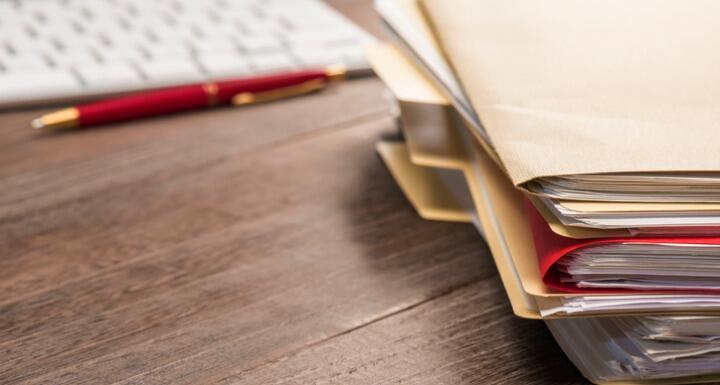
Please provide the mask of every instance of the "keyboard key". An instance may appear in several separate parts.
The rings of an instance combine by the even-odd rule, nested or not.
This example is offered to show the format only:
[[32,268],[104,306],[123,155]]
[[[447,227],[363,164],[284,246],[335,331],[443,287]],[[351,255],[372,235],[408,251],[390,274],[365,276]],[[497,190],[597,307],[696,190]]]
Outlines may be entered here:
[[89,51],[80,51],[78,50],[69,52],[65,51],[57,53],[50,57],[55,66],[62,68],[92,66],[98,62],[98,59]]
[[299,46],[294,46],[292,49],[293,54],[304,67],[309,67],[324,66],[332,64],[341,64],[345,63],[344,55],[344,51],[319,45],[301,45]]
[[203,54],[197,57],[199,62],[209,76],[214,79],[235,77],[249,74],[251,72],[249,64],[238,54],[229,54],[225,53],[217,54],[209,53],[211,54]]
[[47,62],[42,55],[8,55],[0,59],[1,62],[6,71],[18,71],[41,70],[46,70],[49,66]]
[[98,51],[101,62],[108,63],[118,62],[127,63],[143,63],[148,61],[148,57],[138,48],[130,47],[110,47]]
[[254,10],[253,5],[247,2],[243,1],[236,1],[230,0],[228,1],[222,2],[223,8],[218,10],[220,13],[230,15],[249,15],[253,14]]
[[55,55],[71,57],[72,56],[81,56],[86,55],[92,52],[98,52],[104,49],[101,43],[97,40],[87,37],[79,38],[73,41],[58,41],[52,44],[58,46],[49,54],[55,57]]
[[280,40],[271,36],[262,36],[240,35],[236,37],[236,38],[240,47],[245,51],[251,53],[263,53],[277,51],[282,51],[283,46]]
[[229,39],[214,39],[192,44],[191,46],[194,52],[205,53],[214,53],[221,52],[230,53],[237,52],[238,46],[236,43]]
[[145,74],[150,84],[154,86],[161,86],[174,84],[196,82],[204,80],[205,77],[198,66],[192,60],[158,60],[145,63],[140,66],[141,71]]
[[40,52],[48,52],[54,50],[55,46],[52,41],[40,38],[31,37],[24,34],[14,34],[4,35],[0,34],[0,42],[4,41],[6,45],[10,47],[13,52],[36,55]]
[[289,31],[289,26],[277,19],[254,19],[242,18],[237,22],[247,31],[254,36],[277,35],[281,35]]
[[339,30],[335,30],[313,29],[294,33],[287,36],[286,39],[291,46],[298,45],[316,44],[331,45],[349,45],[361,43],[357,35],[351,32]]
[[85,87],[89,90],[101,92],[121,91],[141,88],[143,84],[143,80],[138,71],[128,64],[101,64],[103,65],[78,67],[76,71],[83,81]]
[[347,67],[352,68],[363,68],[368,67],[368,63],[366,57],[364,49],[360,49],[356,47],[350,47],[342,49],[343,62]]
[[46,38],[52,38],[60,41],[66,43],[67,46],[71,45],[75,42],[84,38],[84,35],[70,24],[64,23],[52,27],[52,29],[38,31],[40,32],[38,33]]
[[227,40],[244,34],[241,29],[234,25],[230,23],[214,23],[211,27],[207,27],[203,29],[204,39],[205,41],[217,39]]
[[296,66],[293,60],[284,52],[277,52],[275,53],[268,53],[256,54],[250,57],[249,60],[252,68],[259,72],[267,72],[285,70],[295,68]]
[[148,50],[150,55],[149,61],[160,60],[170,60],[175,58],[179,58],[182,60],[188,59],[192,57],[192,46],[180,43],[176,44],[155,46],[151,46]]
[[15,72],[11,74],[0,74],[0,103],[9,103],[14,101],[29,100],[51,100],[56,98],[80,95],[82,90],[82,86],[78,79],[68,71],[56,70],[44,70],[39,72],[31,71]]

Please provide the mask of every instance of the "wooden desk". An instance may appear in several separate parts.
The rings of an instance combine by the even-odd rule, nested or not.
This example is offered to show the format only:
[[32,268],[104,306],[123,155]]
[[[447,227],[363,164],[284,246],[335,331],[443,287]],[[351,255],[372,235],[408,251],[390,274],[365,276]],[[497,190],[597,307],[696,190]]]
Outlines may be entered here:
[[[44,134],[28,129],[28,121],[41,110],[0,113],[0,384],[216,384],[344,384],[585,383],[542,324],[513,317],[485,245],[471,226],[423,221],[415,214],[372,149],[377,140],[396,131],[379,80],[370,77],[344,84],[321,94],[250,108],[209,111],[63,134]],[[334,3],[374,32],[378,29],[368,1]]]

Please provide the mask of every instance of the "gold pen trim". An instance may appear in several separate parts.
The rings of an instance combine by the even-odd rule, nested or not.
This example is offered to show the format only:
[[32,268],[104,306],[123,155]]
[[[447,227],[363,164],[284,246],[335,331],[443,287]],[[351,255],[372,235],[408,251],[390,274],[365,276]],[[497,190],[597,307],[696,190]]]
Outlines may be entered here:
[[325,72],[328,80],[333,82],[336,81],[345,80],[347,77],[347,67],[340,65],[334,65],[326,67]]
[[246,105],[267,102],[307,94],[322,89],[327,85],[327,81],[323,78],[321,79],[313,79],[299,84],[263,92],[245,92],[235,95],[232,99],[232,105]]
[[207,105],[211,106],[219,104],[219,100],[218,96],[219,92],[219,88],[218,84],[214,82],[202,84],[202,88],[205,93],[207,97]]
[[79,110],[75,107],[63,109],[46,114],[31,121],[31,126],[36,129],[49,128],[57,129],[64,128],[71,128],[79,125]]

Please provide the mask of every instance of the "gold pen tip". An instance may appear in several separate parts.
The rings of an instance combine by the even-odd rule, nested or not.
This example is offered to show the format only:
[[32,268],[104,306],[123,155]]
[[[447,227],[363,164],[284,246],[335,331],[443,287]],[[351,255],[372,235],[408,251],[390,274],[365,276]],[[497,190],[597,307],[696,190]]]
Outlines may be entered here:
[[342,65],[332,65],[325,68],[326,75],[330,81],[334,81],[341,80],[345,79],[347,75],[347,68]]
[[42,118],[36,118],[31,121],[31,127],[36,130],[41,129],[45,126],[42,120]]
[[79,110],[76,108],[67,108],[44,115],[32,120],[30,124],[34,129],[53,128],[65,128],[76,127],[79,123]]

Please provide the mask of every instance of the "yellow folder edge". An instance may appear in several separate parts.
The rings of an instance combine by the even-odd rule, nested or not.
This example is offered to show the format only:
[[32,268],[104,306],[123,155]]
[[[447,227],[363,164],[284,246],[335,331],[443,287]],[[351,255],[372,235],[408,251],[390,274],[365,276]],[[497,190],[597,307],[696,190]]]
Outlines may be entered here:
[[[388,42],[369,46],[366,52],[369,61],[375,72],[388,87],[397,99],[402,112],[401,117],[404,124],[408,124],[407,118],[417,122],[417,117],[424,116],[432,116],[428,110],[435,109],[438,113],[430,119],[438,119],[437,116],[441,116],[445,119],[461,122],[464,126],[469,127],[468,123],[457,113],[442,90],[435,85],[397,46]],[[502,167],[502,165],[493,148],[475,133],[477,139],[489,155]],[[416,113],[409,113],[405,115],[405,111],[416,111]]]
[[631,232],[627,229],[602,229],[568,226],[564,225],[536,195],[530,194],[525,195],[546,221],[553,232],[561,236],[578,239],[583,239],[609,237],[615,237],[632,236]]
[[578,211],[622,212],[651,211],[662,211],[666,212],[671,211],[711,211],[720,212],[720,203],[690,202],[660,202],[654,203],[650,202],[639,205],[631,205],[626,202],[599,202],[583,201],[557,200],[562,206],[568,209]]
[[463,144],[457,136],[456,130],[448,130],[438,129],[438,127],[447,127],[451,121],[457,118],[448,106],[444,106],[404,102],[400,101],[402,127],[412,162],[418,165],[441,168],[460,169],[464,167],[467,162],[467,156],[463,148]]
[[471,222],[473,217],[457,203],[433,169],[416,165],[411,162],[407,149],[404,143],[382,141],[376,144],[376,149],[405,195],[420,216],[425,219],[455,222]]
[[[429,195],[420,190],[424,188],[435,190],[431,195],[438,196],[446,193],[446,198],[441,198],[437,201],[447,202],[454,199],[449,191],[442,187],[442,182],[426,167],[416,165],[411,162],[407,148],[404,143],[390,142],[380,142],[375,146],[378,152],[405,194],[416,209],[421,217],[425,218],[429,211],[432,215],[431,219],[442,220],[449,217],[453,219],[461,218],[466,222],[473,220],[467,212],[456,203],[451,206],[453,210],[442,210],[435,207],[422,207],[428,200],[421,197]],[[539,319],[540,315],[533,299],[523,293],[521,287],[515,283],[511,268],[506,260],[499,260],[501,253],[497,251],[501,248],[500,241],[496,234],[487,234],[487,240],[514,313],[522,318]],[[489,218],[486,212],[477,212],[483,225],[488,225]],[[467,216],[461,217],[454,209],[462,211]],[[487,227],[486,232],[492,231],[492,227]],[[472,171],[465,169],[460,169],[465,173]],[[427,179],[419,180],[426,177]]]

